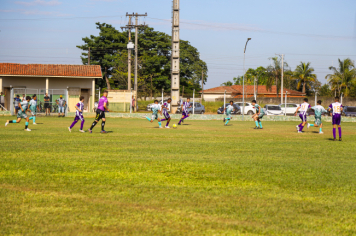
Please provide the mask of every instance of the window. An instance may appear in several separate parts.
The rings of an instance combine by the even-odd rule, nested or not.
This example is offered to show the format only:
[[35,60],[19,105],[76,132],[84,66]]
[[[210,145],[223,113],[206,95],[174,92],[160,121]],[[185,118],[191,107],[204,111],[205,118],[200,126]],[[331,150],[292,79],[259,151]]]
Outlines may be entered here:
[[288,107],[293,107],[294,108],[298,106],[295,104],[289,104]]
[[[281,108],[284,108],[285,106],[285,104],[283,104],[282,103]],[[287,107],[289,107],[288,104]]]

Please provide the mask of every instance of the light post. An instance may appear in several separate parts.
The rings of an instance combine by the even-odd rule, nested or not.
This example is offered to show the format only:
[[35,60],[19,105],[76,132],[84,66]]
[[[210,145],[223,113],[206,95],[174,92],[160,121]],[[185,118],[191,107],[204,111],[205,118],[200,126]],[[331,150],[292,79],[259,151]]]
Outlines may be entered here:
[[250,39],[252,38],[248,38],[245,45],[244,51],[244,55],[243,70],[244,71],[243,78],[243,107],[242,116],[242,120],[244,120],[244,116],[245,104],[245,89],[244,85],[245,75],[245,54],[248,41],[252,40]]
[[318,91],[314,90],[315,94],[315,107],[317,104],[317,95]]
[[[287,102],[287,93],[288,93],[286,90],[285,97],[285,116],[286,116]],[[283,95],[282,96],[283,98]]]

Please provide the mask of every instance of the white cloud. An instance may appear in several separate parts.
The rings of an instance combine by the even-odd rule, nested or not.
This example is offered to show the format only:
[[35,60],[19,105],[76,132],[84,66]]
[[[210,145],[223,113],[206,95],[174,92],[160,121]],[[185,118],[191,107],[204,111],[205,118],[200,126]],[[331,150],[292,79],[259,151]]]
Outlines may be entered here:
[[45,11],[33,10],[23,9],[19,9],[1,10],[0,8],[0,12],[10,13],[13,12],[19,13],[25,15],[37,15],[54,16],[61,17],[72,16],[71,14],[67,14],[54,11]]
[[33,6],[37,5],[48,6],[54,6],[62,4],[62,3],[57,0],[52,0],[48,1],[42,0],[33,0],[35,1],[28,2],[20,1],[16,1],[15,4],[27,6]]

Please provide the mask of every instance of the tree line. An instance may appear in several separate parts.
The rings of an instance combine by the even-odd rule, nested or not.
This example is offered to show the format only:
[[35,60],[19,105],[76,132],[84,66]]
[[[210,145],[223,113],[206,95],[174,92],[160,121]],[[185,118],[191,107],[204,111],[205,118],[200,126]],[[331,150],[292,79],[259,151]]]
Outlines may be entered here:
[[[96,80],[97,87],[112,89],[128,89],[128,53],[127,46],[129,39],[127,31],[121,32],[111,25],[97,22],[95,27],[100,30],[98,36],[91,35],[83,38],[84,44],[76,46],[83,50],[81,58],[84,65],[88,65],[88,52],[90,47],[90,65],[101,65],[103,78]],[[139,96],[154,96],[160,94],[162,89],[166,92],[170,92],[171,86],[171,36],[153,29],[154,28],[146,27],[138,31],[138,80],[137,78]],[[202,74],[204,74],[204,84],[207,80],[207,74],[208,70],[207,65],[204,61],[200,59],[200,54],[196,48],[191,45],[189,41],[180,40],[180,85],[186,94],[192,94],[194,89],[198,91],[201,89]],[[134,60],[135,62],[134,50],[131,54],[132,72],[131,77],[132,88],[134,85]],[[133,33],[132,42],[136,41]]]
[[[287,62],[284,62],[284,73],[283,80],[284,88],[290,89],[306,93],[307,96],[313,96],[317,92],[319,96],[340,96],[342,95],[348,97],[356,97],[356,72],[355,63],[349,58],[343,59],[345,60],[338,59],[338,67],[330,66],[329,69],[331,73],[326,76],[327,82],[326,84],[322,85],[314,72],[315,71],[310,62],[302,62],[292,71]],[[277,85],[276,97],[280,93],[282,68],[280,58],[272,56],[270,65],[266,67],[261,66],[255,69],[251,68],[248,69],[245,74],[245,85],[253,85],[253,84],[266,86],[267,91],[274,85]],[[243,76],[233,77],[233,81],[228,81],[222,84],[223,86],[242,85]]]

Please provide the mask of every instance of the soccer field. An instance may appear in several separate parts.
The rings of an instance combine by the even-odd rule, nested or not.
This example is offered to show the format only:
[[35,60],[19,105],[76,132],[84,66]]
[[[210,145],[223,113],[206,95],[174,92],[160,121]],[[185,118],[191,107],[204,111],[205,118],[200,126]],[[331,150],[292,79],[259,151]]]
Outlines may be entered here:
[[[0,235],[198,235],[356,235],[356,144],[356,125],[351,123],[343,123],[343,142],[333,142],[331,123],[325,123],[324,134],[320,135],[317,128],[304,129],[305,133],[298,134],[295,127],[298,122],[263,122],[264,130],[254,130],[254,122],[237,122],[232,120],[227,127],[220,121],[192,121],[188,119],[176,129],[158,129],[157,122],[151,123],[143,119],[107,119],[106,126],[107,134],[100,134],[100,122],[91,133],[79,133],[79,122],[69,134],[67,127],[72,123],[73,118],[56,118],[38,117],[37,126],[29,125],[32,132],[23,131],[25,123],[4,125],[7,117],[0,117]],[[85,131],[89,128],[93,118],[86,118]]]

